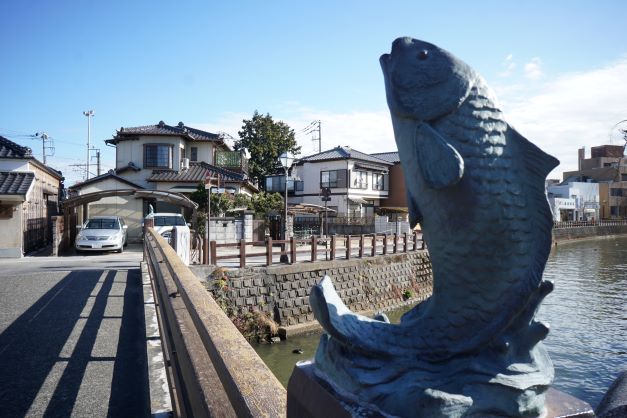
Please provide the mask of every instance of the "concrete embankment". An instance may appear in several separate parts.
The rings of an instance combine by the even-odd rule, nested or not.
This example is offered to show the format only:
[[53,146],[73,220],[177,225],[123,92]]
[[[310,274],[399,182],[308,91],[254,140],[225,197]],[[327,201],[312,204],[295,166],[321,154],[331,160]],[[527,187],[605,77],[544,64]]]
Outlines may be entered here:
[[583,226],[578,226],[563,228],[557,228],[553,229],[552,234],[554,243],[558,243],[564,241],[579,239],[591,238],[627,234],[627,225],[622,224],[620,225],[605,225]]
[[256,310],[266,312],[288,330],[287,334],[303,332],[318,326],[309,303],[310,288],[326,275],[331,277],[339,295],[349,308],[356,312],[369,313],[380,310],[385,311],[423,300],[432,293],[432,275],[430,259],[427,250],[400,254],[384,255],[360,259],[327,261],[268,267],[258,267],[239,269],[219,269],[209,266],[190,266],[196,276],[208,282],[208,288],[217,276],[227,281],[227,296],[234,306],[243,310]]

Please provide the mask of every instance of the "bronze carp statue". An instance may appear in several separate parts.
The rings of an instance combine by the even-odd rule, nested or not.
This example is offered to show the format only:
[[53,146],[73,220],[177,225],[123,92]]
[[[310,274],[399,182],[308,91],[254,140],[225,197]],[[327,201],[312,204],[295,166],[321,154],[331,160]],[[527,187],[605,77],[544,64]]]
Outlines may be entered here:
[[325,329],[315,357],[314,373],[348,398],[389,416],[437,417],[542,416],[545,412],[545,393],[554,378],[553,366],[541,341],[548,335],[548,326],[533,318],[542,300],[552,289],[552,284],[541,279],[551,247],[552,218],[545,191],[545,176],[560,163],[526,139],[505,121],[494,96],[480,75],[452,54],[432,44],[407,37],[394,40],[391,52],[380,57],[392,122],[406,184],[411,226],[420,223],[432,264],[433,294],[402,317],[400,324],[391,324],[383,317],[373,319],[351,312],[336,293],[328,276],[312,289],[310,303],[317,319]]

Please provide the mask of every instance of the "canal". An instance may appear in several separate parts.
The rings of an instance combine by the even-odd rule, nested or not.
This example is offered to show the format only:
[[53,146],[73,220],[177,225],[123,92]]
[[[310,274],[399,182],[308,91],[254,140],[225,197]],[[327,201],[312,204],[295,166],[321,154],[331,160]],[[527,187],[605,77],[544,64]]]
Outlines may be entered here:
[[[545,342],[555,366],[555,387],[587,402],[595,408],[620,370],[627,370],[627,237],[612,237],[561,243],[553,249],[546,267],[544,277],[554,282],[556,288],[545,300],[537,316],[550,324],[551,330]],[[256,345],[255,349],[285,386],[296,362],[313,357],[320,336],[315,334],[297,336],[276,344]],[[403,312],[396,312],[390,315],[392,321],[397,322]]]

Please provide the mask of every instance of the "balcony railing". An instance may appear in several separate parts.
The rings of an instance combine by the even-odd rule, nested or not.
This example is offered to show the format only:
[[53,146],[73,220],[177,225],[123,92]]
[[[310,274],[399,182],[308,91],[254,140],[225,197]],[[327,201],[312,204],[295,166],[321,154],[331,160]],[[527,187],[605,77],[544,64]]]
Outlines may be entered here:
[[238,151],[217,151],[215,158],[215,166],[238,172],[248,173],[248,160]]

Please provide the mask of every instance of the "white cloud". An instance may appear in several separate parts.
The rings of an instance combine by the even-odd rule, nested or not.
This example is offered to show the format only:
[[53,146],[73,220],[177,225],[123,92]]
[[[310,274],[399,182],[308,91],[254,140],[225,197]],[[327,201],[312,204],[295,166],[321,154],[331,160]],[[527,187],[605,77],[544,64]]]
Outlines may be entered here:
[[[561,165],[549,175],[553,178],[560,178],[563,171],[575,170],[577,166],[577,149],[584,146],[588,149],[588,157],[590,147],[609,143],[609,132],[616,123],[627,118],[627,57],[604,67],[584,72],[567,74],[532,85],[521,83],[494,85],[507,121],[524,136],[561,161]],[[339,145],[348,145],[358,150],[369,153],[391,151],[396,150],[389,112],[386,108],[365,111],[337,112],[308,108],[296,103],[267,110],[276,120],[283,120],[297,132],[315,120],[322,120],[322,150],[329,149]],[[224,113],[215,122],[189,125],[214,132],[223,131],[236,137],[243,120],[251,117],[250,113]],[[312,142],[312,135],[300,135],[297,138],[302,148],[302,155],[317,153],[317,145]]]
[[627,57],[610,64],[593,70],[563,75],[545,82],[538,89],[529,90],[514,88],[496,88],[497,95],[501,96],[506,119],[527,138],[560,160],[562,164],[550,176],[561,177],[562,171],[577,170],[577,149],[583,146],[588,148],[609,143],[609,132],[616,123],[627,118]]
[[[298,133],[313,121],[320,120],[321,124],[322,150],[333,148],[339,145],[348,145],[357,150],[368,153],[395,151],[396,149],[389,111],[385,109],[378,111],[358,111],[339,113],[303,107],[295,102],[286,107],[268,111],[275,121],[282,120],[297,132],[297,140],[301,147],[301,155],[309,155],[318,152],[318,142],[312,142],[312,138],[317,137],[317,133]],[[235,137],[242,126],[242,120],[251,118],[252,114],[236,113],[224,113],[215,122],[188,124],[194,127],[212,132],[225,132]]]
[[511,76],[516,68],[516,64],[513,60],[513,54],[509,54],[504,60],[501,65],[503,69],[498,75],[505,78]]
[[524,69],[526,78],[532,80],[537,80],[543,77],[542,65],[542,61],[538,57],[534,57],[529,63],[525,64]]

